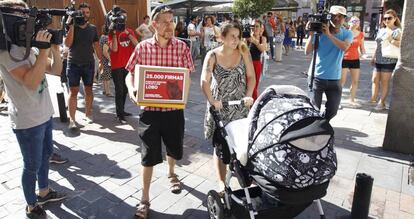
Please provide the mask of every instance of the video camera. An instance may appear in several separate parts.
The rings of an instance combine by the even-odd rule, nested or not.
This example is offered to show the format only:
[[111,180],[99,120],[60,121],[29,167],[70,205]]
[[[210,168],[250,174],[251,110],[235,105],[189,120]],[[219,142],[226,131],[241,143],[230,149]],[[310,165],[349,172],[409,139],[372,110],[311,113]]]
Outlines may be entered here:
[[68,10],[67,14],[73,18],[70,24],[73,24],[73,22],[75,26],[81,26],[85,24],[86,22],[86,20],[82,11],[83,10],[75,10],[75,8],[73,7],[69,7]]
[[109,28],[111,25],[112,23],[113,29],[113,30],[120,31],[124,31],[126,27],[126,17],[123,15],[121,14],[125,13],[125,10],[124,10],[120,7],[116,5],[114,5],[111,11],[109,11],[105,18],[105,30],[109,32]]
[[242,38],[250,38],[251,36],[251,26],[248,22],[247,24],[242,25]]
[[[64,33],[63,29],[46,29],[52,22],[52,16],[63,16],[67,15],[67,10],[63,9],[42,9],[32,8],[28,9],[5,7],[0,7],[0,50],[9,50],[11,44],[14,44],[20,47],[27,47],[25,48],[35,47],[42,49],[49,48],[51,44],[61,44],[63,41],[63,37]],[[35,41],[36,35],[40,30],[47,30],[52,36],[50,43]]]
[[324,10],[320,10],[319,12],[315,14],[309,15],[310,20],[311,19],[309,31],[318,32],[318,33],[322,33],[322,25],[324,24],[328,24],[329,20],[330,21],[332,16],[331,15],[328,11]]

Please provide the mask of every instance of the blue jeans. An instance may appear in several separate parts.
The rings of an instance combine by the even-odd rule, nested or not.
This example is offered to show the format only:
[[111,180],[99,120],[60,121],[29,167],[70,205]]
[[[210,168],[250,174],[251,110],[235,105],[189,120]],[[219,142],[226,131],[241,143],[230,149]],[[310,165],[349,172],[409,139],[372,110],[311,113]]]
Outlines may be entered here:
[[24,164],[22,178],[22,185],[24,194],[27,204],[33,206],[37,201],[35,190],[36,188],[36,180],[37,178],[39,190],[48,188],[49,159],[53,151],[52,128],[52,118],[46,122],[40,125],[26,129],[13,129],[19,144],[23,158]]
[[315,78],[313,84],[314,82],[313,86],[312,99],[315,105],[320,109],[321,106],[323,93],[325,93],[327,100],[325,104],[325,111],[323,115],[328,121],[332,119],[337,113],[341,99],[342,91],[342,87],[340,81],[341,80],[326,80]]
[[271,58],[273,61],[274,57],[274,49],[273,45],[274,45],[273,41],[273,37],[269,37],[268,35],[267,40],[267,41],[269,44],[271,54]]

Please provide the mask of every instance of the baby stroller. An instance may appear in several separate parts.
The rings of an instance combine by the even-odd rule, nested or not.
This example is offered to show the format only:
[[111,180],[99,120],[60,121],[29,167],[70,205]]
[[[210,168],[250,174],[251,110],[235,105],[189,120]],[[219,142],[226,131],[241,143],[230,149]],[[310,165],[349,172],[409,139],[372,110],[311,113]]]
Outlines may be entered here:
[[[247,118],[231,122],[224,127],[218,112],[211,108],[210,109],[217,126],[228,143],[231,156],[229,171],[227,171],[224,198],[215,191],[210,189],[207,196],[207,206],[210,218],[219,219],[232,215],[239,219],[294,218],[315,201],[321,218],[325,218],[320,199],[325,196],[329,181],[335,174],[337,166],[336,154],[333,148],[333,129],[312,104],[304,91],[294,86],[270,86],[261,94],[252,107]],[[233,192],[229,185],[232,174],[234,174],[242,188]],[[222,105],[242,104],[241,101],[229,101]]]

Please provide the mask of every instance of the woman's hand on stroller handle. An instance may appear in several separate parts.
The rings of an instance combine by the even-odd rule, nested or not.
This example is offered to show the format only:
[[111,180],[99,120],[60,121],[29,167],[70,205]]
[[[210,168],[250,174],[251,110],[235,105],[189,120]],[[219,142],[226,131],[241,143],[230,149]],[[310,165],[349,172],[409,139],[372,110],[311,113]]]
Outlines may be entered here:
[[210,102],[211,106],[214,110],[219,110],[223,108],[223,105],[221,101],[217,100],[212,100],[214,101]]
[[250,107],[253,105],[254,101],[255,100],[251,97],[247,96],[243,98],[242,101],[243,101],[245,106]]

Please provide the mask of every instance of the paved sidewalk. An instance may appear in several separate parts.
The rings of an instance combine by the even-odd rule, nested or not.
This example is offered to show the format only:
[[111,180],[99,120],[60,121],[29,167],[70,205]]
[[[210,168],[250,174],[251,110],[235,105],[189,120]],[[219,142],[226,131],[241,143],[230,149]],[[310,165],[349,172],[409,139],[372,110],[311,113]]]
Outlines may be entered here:
[[[67,124],[60,123],[58,118],[54,118],[54,141],[56,152],[70,159],[68,163],[61,165],[51,165],[50,176],[51,186],[57,190],[68,194],[68,198],[61,203],[49,204],[45,207],[52,218],[133,218],[134,209],[141,196],[140,145],[136,130],[139,112],[138,108],[129,102],[126,107],[126,111],[131,112],[134,116],[127,118],[129,124],[121,125],[116,122],[114,113],[115,109],[114,99],[103,96],[101,88],[97,85],[94,90],[95,94],[94,107],[95,124],[84,124],[79,135],[74,135],[66,130]],[[412,167],[413,157],[405,155],[383,151],[381,147],[384,135],[387,117],[387,111],[378,112],[373,111],[373,107],[365,104],[370,96],[370,80],[372,68],[365,59],[361,64],[361,72],[360,87],[357,95],[363,107],[357,109],[350,108],[346,102],[349,95],[349,85],[345,85],[343,108],[331,122],[335,129],[337,157],[339,162],[337,174],[332,180],[325,198],[321,201],[328,218],[348,218],[350,214],[356,173],[364,172],[374,177],[374,186],[371,201],[370,218],[395,218],[414,219],[414,186],[409,184],[414,178],[408,174]],[[151,208],[150,219],[174,218],[203,219],[209,218],[206,211],[206,195],[209,190],[216,188],[215,174],[212,158],[212,148],[209,142],[203,139],[203,123],[206,101],[199,86],[201,64],[197,62],[198,72],[192,75],[192,85],[186,113],[186,128],[184,157],[178,164],[177,173],[184,184],[183,193],[176,195],[171,193],[166,175],[166,162],[155,167],[153,182],[151,188]],[[25,203],[20,181],[22,169],[22,158],[14,135],[9,126],[9,121],[4,112],[0,112],[0,218],[24,218]],[[306,89],[306,77],[301,73],[308,70],[310,58],[303,55],[303,51],[295,51],[284,57],[282,63],[271,62],[270,71],[260,85],[261,92],[270,84],[290,84]],[[311,206],[297,217],[301,219],[318,217],[315,206]],[[58,79],[51,77],[49,81],[53,100],[57,99],[53,93],[58,89]],[[367,42],[367,50],[373,52],[374,42]],[[78,120],[82,123],[83,114],[78,112]],[[83,98],[78,107],[83,111]],[[231,184],[237,185],[235,181]]]

